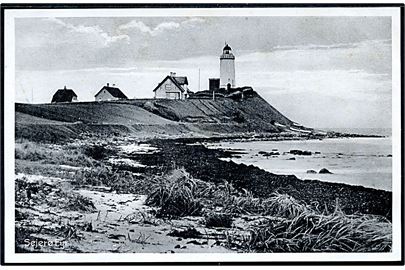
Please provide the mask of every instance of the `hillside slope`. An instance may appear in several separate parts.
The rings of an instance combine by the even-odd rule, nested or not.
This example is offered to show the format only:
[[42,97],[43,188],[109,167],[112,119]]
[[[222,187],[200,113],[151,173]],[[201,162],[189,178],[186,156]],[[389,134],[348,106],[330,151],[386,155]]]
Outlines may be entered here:
[[23,134],[27,135],[34,129],[51,131],[60,129],[64,133],[72,135],[87,132],[92,133],[125,132],[144,136],[169,135],[181,135],[187,133],[191,133],[209,136],[215,133],[256,132],[281,132],[280,128],[274,125],[274,121],[288,126],[293,123],[263,99],[255,93],[251,97],[240,100],[235,100],[224,98],[215,100],[205,99],[181,100],[163,100],[146,99],[103,102],[91,102],[48,104],[16,104],[16,126],[17,136]]
[[163,118],[147,111],[136,105],[127,103],[123,104],[111,102],[83,102],[81,103],[37,104],[16,104],[16,112],[27,114],[37,117],[56,121],[69,122],[80,122],[88,124],[93,124],[97,123],[102,124],[120,124],[124,125],[139,124],[166,124],[172,121]]
[[261,131],[278,131],[271,122],[275,121],[285,125],[290,125],[292,122],[273,107],[256,93],[251,97],[237,101],[225,98],[221,98],[216,100],[206,99],[193,99],[181,101],[175,100],[155,100],[143,101],[139,100],[134,102],[147,110],[167,119],[182,122],[197,123],[228,124],[243,125],[245,129]]

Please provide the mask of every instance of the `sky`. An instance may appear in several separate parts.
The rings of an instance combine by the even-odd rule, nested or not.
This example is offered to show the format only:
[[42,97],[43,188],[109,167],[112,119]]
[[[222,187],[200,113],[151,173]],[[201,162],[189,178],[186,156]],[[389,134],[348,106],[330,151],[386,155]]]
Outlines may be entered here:
[[219,77],[219,57],[225,42],[229,43],[235,56],[236,86],[251,86],[272,105],[292,120],[311,127],[372,128],[391,128],[392,77],[391,64],[391,17],[314,17],[302,16],[298,17],[126,17],[16,18],[15,24],[16,102],[49,103],[55,91],[66,86],[74,90],[80,101],[94,101],[94,96],[106,83],[115,84],[130,98],[153,98],[153,90],[162,79],[171,72],[188,77],[189,88],[194,91],[208,88],[208,78]]

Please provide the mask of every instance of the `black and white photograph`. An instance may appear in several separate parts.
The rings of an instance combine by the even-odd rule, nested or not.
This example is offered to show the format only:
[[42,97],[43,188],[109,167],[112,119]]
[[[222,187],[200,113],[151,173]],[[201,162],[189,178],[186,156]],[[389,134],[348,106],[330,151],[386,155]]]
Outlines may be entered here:
[[242,262],[281,263],[354,263],[403,264],[403,199],[402,144],[403,78],[401,46],[403,8],[401,4],[352,6],[202,5],[116,5],[24,5],[2,4],[3,83],[2,88],[3,173],[2,178],[2,263],[234,263]]

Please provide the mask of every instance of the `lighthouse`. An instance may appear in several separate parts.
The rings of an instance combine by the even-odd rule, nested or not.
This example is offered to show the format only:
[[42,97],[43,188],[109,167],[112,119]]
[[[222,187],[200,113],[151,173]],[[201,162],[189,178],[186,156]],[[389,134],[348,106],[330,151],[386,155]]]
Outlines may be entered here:
[[223,48],[223,52],[221,56],[220,57],[220,87],[228,89],[230,87],[235,87],[236,83],[235,82],[235,56],[233,55],[231,47],[226,43],[225,42],[225,47]]

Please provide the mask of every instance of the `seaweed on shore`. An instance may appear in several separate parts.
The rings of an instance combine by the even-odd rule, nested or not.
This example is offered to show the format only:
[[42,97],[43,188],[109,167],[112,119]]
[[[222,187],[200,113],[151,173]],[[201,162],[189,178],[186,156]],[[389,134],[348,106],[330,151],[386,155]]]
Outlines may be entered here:
[[223,150],[209,149],[202,145],[198,144],[186,144],[173,140],[157,140],[148,142],[161,150],[156,153],[145,155],[138,155],[134,157],[142,163],[146,165],[159,167],[161,171],[169,170],[173,168],[173,164],[180,164],[193,178],[208,182],[219,184],[226,182],[230,183],[239,191],[247,190],[252,193],[255,197],[267,199],[273,192],[278,192],[292,196],[298,200],[308,204],[316,202],[322,210],[334,209],[336,198],[341,202],[343,212],[347,214],[357,214],[355,213],[382,215],[390,220],[392,213],[392,193],[388,191],[380,190],[358,186],[351,186],[346,184],[325,182],[314,180],[302,180],[293,175],[277,175],[266,171],[252,165],[238,164],[221,160],[222,157],[229,157],[230,154]]
[[[247,213],[251,218],[244,232],[240,231],[225,231],[226,246],[242,251],[249,252],[390,252],[392,245],[392,226],[390,221],[381,216],[362,214],[348,215],[342,212],[338,199],[332,212],[320,210],[315,203],[307,204],[289,195],[281,193],[272,193],[268,199],[257,198],[247,191],[238,192],[228,183],[220,184],[206,183],[192,177],[183,169],[175,169],[154,182],[154,187],[148,198],[148,203],[159,207],[159,211],[170,218],[187,215],[203,215],[205,219],[205,226],[209,228],[229,228],[233,226],[233,219]],[[188,228],[182,231],[173,231],[168,235],[186,238],[200,238],[204,237],[194,228]],[[193,207],[198,202],[199,208]]]

